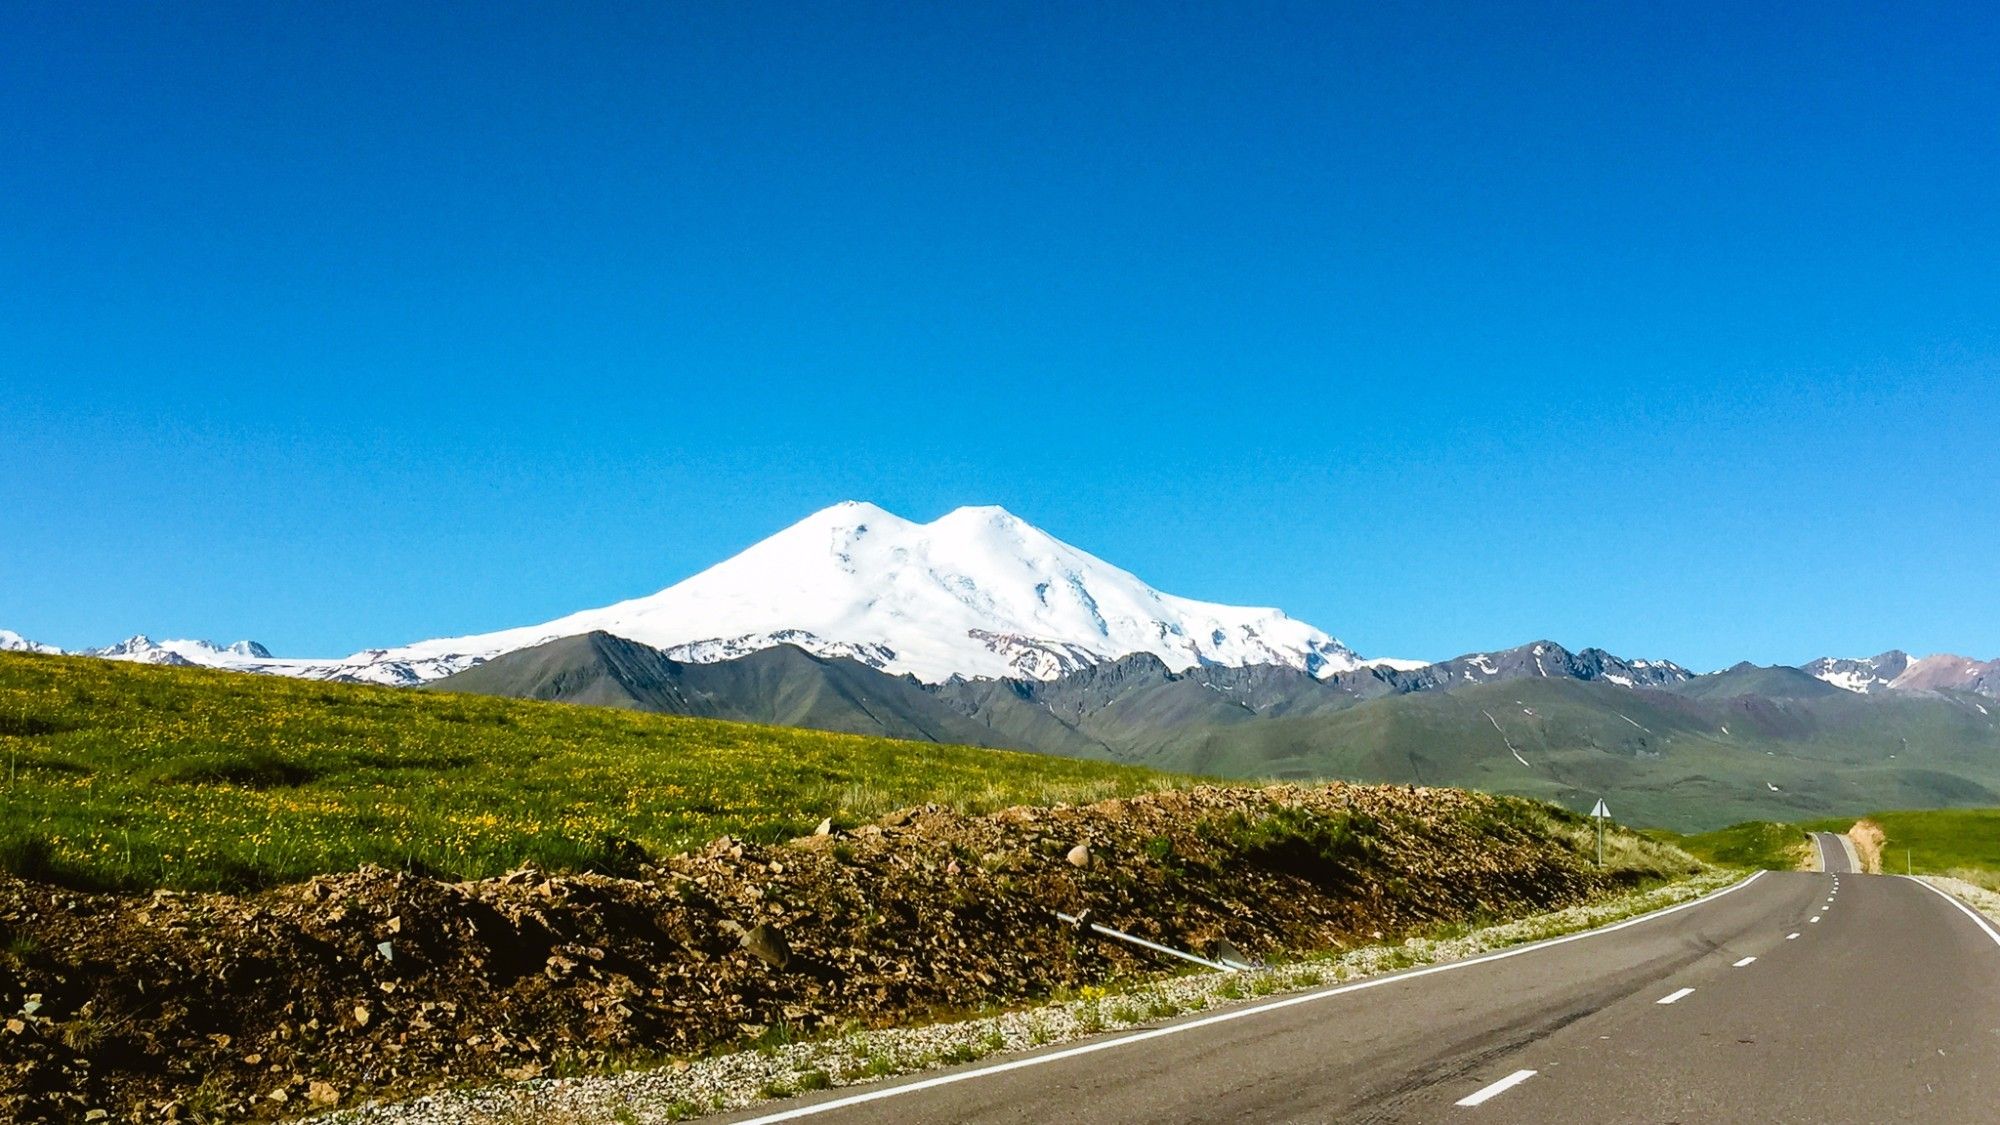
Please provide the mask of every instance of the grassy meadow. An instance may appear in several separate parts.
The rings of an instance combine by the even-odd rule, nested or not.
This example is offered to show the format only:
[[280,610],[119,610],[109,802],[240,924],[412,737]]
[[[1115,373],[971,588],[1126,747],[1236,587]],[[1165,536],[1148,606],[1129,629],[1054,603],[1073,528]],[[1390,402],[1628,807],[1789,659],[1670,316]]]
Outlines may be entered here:
[[[1890,874],[1914,873],[1955,876],[2000,891],[2000,809],[1908,810],[1876,813],[1864,818],[1880,827],[1886,837],[1881,848],[1882,870]],[[1844,832],[1854,824],[1853,818],[1836,818],[1805,825],[1810,830]]]
[[824,816],[850,824],[902,806],[935,802],[974,812],[1021,803],[1080,802],[1171,787],[1186,778],[1092,761],[503,699],[313,682],[190,668],[144,666],[85,658],[0,653],[0,867],[26,876],[83,887],[247,889],[372,863],[462,877],[493,875],[528,862],[558,870],[628,871],[642,858],[686,849],[722,834],[768,841],[808,832]]
[[[1705,833],[1686,835],[1657,830],[1646,832],[1648,836],[1674,844],[1705,862],[1722,866],[1757,869],[1786,870],[1799,869],[1809,857],[1810,841],[1806,829],[1799,825],[1762,821],[1750,821]],[[1839,831],[1844,831],[1849,821],[1842,824]]]
[[1886,811],[1859,817],[1832,817],[1798,823],[1752,821],[1701,834],[1685,835],[1662,830],[1648,830],[1644,835],[1678,846],[1705,862],[1725,866],[1787,870],[1800,868],[1812,856],[1809,832],[1847,833],[1859,823],[1873,824],[1884,836],[1880,849],[1882,871],[1887,874],[1950,875],[2000,892],[2000,808]]

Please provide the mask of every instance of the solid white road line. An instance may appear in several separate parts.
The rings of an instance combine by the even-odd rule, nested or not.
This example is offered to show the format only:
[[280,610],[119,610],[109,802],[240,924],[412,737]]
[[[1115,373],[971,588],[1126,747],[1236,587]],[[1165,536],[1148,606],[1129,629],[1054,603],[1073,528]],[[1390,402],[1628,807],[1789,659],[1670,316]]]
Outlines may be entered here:
[[1664,1005],[1672,1004],[1693,993],[1695,989],[1691,987],[1686,987],[1678,990],[1656,1001],[1656,1004]]
[[1986,918],[1969,907],[1952,894],[1922,879],[1911,876],[1902,876],[1916,882],[1944,898],[1960,911],[1973,920],[1985,934],[1997,944],[2000,944],[2000,935]]
[[1756,961],[1758,957],[1752,956],[1747,956],[1734,963],[1733,967],[1739,968],[1744,967]]
[[1176,1034],[1284,1008],[1430,975],[1459,970],[1615,932],[1701,905],[1740,890],[1756,882],[1765,872],[1759,871],[1739,882],[1703,896],[1613,924],[1459,961],[1425,967],[1300,994],[1117,1037],[1091,1041],[1070,1048],[859,1093],[748,1119],[738,1125],[771,1125],[999,1073],[1019,1070]]
[[1518,1070],[1503,1078],[1456,1102],[1456,1106],[1467,1107],[1477,1106],[1497,1095],[1525,1081],[1538,1072],[1532,1069]]

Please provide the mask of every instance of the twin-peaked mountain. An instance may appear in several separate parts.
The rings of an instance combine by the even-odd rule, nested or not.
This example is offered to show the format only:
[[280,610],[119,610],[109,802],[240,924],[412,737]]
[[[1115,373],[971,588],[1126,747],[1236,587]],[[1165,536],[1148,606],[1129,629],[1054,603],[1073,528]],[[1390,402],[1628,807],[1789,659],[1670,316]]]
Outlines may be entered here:
[[653,595],[504,632],[430,641],[385,651],[379,658],[427,668],[439,660],[483,660],[556,638],[602,632],[657,648],[681,662],[709,663],[786,645],[932,683],[957,677],[1046,679],[1130,654],[1149,653],[1169,666],[1276,664],[1320,676],[1360,666],[1354,653],[1332,637],[1277,610],[1219,605],[1163,594],[1128,572],[1044,533],[1000,508],[963,507],[927,524],[911,522],[868,503],[845,502],[817,513],[713,567]]
[[956,677],[1046,679],[1125,656],[1145,652],[1175,670],[1201,666],[1279,665],[1320,677],[1361,667],[1363,662],[1335,638],[1274,608],[1240,607],[1178,598],[995,507],[962,507],[928,523],[915,523],[867,503],[847,502],[822,510],[732,557],[657,593],[529,626],[373,649],[336,659],[280,658],[246,642],[226,648],[201,641],[153,641],[143,636],[90,654],[161,663],[188,663],[310,677],[407,685],[435,680],[509,652],[597,631],[648,645],[688,663],[715,662],[785,645],[934,683]]

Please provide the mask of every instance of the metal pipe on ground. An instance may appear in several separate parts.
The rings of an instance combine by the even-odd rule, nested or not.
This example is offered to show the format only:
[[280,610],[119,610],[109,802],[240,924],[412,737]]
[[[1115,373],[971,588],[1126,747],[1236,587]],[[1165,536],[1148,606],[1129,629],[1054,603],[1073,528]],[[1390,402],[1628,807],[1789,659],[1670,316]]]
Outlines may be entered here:
[[1060,920],[1071,925],[1087,928],[1103,936],[1122,941],[1210,968],[1231,973],[1255,967],[1241,962],[1212,960],[1179,950],[1102,925],[1087,921],[1082,917],[1058,911],[1055,916]]

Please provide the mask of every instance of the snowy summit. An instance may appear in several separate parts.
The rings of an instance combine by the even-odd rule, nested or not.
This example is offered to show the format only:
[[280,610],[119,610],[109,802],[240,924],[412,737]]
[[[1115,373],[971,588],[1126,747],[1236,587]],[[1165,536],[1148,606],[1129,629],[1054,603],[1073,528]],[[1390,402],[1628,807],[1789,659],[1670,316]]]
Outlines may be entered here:
[[428,641],[372,655],[420,670],[439,660],[481,659],[552,639],[599,630],[660,648],[687,662],[718,660],[785,643],[934,682],[957,676],[1051,678],[1075,668],[1135,653],[1152,653],[1176,670],[1203,664],[1282,664],[1323,676],[1360,666],[1353,652],[1325,633],[1273,609],[1217,605],[1172,596],[996,507],[961,507],[928,524],[909,521],[872,504],[850,501],[822,510],[719,564],[656,594],[532,626],[482,635]]
[[[137,662],[207,666],[311,678],[407,685],[438,679],[510,651],[598,630],[656,647],[683,662],[715,662],[786,643],[934,683],[957,677],[1051,679],[1078,668],[1138,653],[1154,654],[1175,671],[1201,665],[1283,664],[1322,677],[1364,666],[1351,650],[1330,636],[1275,609],[1236,607],[1195,601],[1159,592],[1131,574],[1041,531],[998,507],[961,507],[929,523],[915,523],[868,503],[850,501],[822,510],[715,566],[651,595],[529,626],[319,659],[276,657],[250,640],[224,646],[201,640],[154,640],[143,635],[84,654]],[[59,651],[0,631],[0,648]]]

